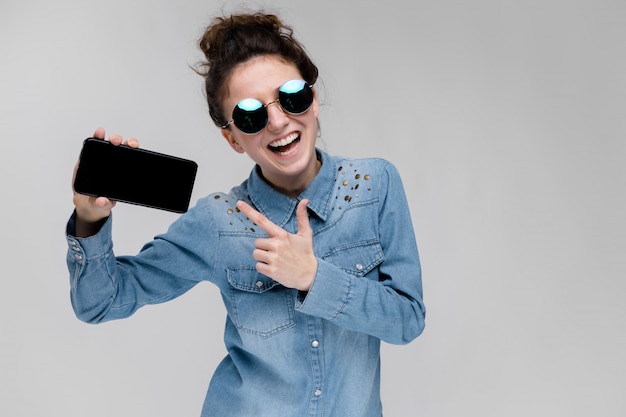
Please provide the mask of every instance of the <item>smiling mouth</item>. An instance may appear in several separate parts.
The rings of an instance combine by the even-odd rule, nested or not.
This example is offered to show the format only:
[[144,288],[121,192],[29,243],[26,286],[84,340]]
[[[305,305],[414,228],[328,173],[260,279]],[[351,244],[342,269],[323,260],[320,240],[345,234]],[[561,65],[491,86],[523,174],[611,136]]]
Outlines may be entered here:
[[288,155],[290,152],[300,140],[300,135],[294,132],[288,136],[282,139],[274,141],[267,146],[271,151],[280,155]]

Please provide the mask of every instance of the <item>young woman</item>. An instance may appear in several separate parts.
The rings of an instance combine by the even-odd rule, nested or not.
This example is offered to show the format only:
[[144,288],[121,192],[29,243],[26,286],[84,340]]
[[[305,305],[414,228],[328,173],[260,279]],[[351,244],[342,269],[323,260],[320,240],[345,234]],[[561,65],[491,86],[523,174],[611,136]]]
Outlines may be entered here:
[[[332,416],[381,417],[379,350],[381,340],[399,345],[410,342],[422,332],[425,318],[419,259],[407,202],[399,174],[392,164],[382,159],[354,159],[332,156],[316,148],[318,103],[314,86],[318,72],[302,46],[292,35],[292,30],[273,15],[245,14],[215,19],[199,42],[207,58],[199,72],[204,76],[210,115],[235,153],[246,153],[256,164],[247,179],[228,193],[215,193],[204,198],[134,256],[115,256],[111,249],[112,201],[74,194],[75,211],[68,224],[68,265],[71,277],[71,299],[78,318],[91,323],[128,317],[143,305],[166,302],[184,293],[201,281],[209,280],[219,288],[227,311],[225,339],[228,354],[215,371],[203,407],[202,416]],[[116,145],[123,141],[118,135],[108,139]],[[99,128],[94,136],[104,139],[106,133]],[[138,141],[129,139],[126,143],[138,147]]]

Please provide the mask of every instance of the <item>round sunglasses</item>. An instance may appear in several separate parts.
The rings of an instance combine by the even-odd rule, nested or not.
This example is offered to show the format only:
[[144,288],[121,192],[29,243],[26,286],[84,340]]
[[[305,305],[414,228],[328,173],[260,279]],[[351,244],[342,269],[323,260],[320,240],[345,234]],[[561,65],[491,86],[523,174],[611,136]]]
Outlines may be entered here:
[[264,129],[268,122],[268,116],[267,107],[272,104],[278,102],[283,110],[292,115],[297,115],[305,113],[310,107],[313,101],[314,96],[312,86],[307,83],[303,80],[294,79],[286,82],[278,89],[278,98],[266,104],[254,98],[247,98],[240,101],[233,110],[232,115],[232,119],[220,128],[226,128],[232,123],[242,132],[249,135],[258,133]]

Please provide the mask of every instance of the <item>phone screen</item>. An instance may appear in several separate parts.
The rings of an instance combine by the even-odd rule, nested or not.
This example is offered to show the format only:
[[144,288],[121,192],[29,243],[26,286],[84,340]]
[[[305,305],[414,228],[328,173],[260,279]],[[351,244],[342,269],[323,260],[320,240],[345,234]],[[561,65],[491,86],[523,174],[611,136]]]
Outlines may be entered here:
[[132,148],[125,145],[115,146],[106,141],[94,138],[87,138],[84,142],[74,183],[74,190],[81,194],[106,197],[112,200],[175,212],[182,213],[188,210],[198,165],[193,161],[138,148]]

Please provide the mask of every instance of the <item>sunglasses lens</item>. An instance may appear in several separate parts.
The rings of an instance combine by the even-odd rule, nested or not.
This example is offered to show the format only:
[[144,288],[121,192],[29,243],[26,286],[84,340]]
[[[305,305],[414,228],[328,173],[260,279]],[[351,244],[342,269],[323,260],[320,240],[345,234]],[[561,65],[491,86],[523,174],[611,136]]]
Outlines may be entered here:
[[287,112],[293,114],[300,114],[306,112],[313,102],[313,92],[310,86],[304,80],[289,80],[279,88],[279,100],[282,108]]
[[266,109],[260,101],[255,99],[249,98],[250,99],[245,99],[238,103],[235,107],[232,115],[233,121],[236,127],[243,132],[249,134],[253,134],[259,132],[266,126],[268,119],[268,115]]

